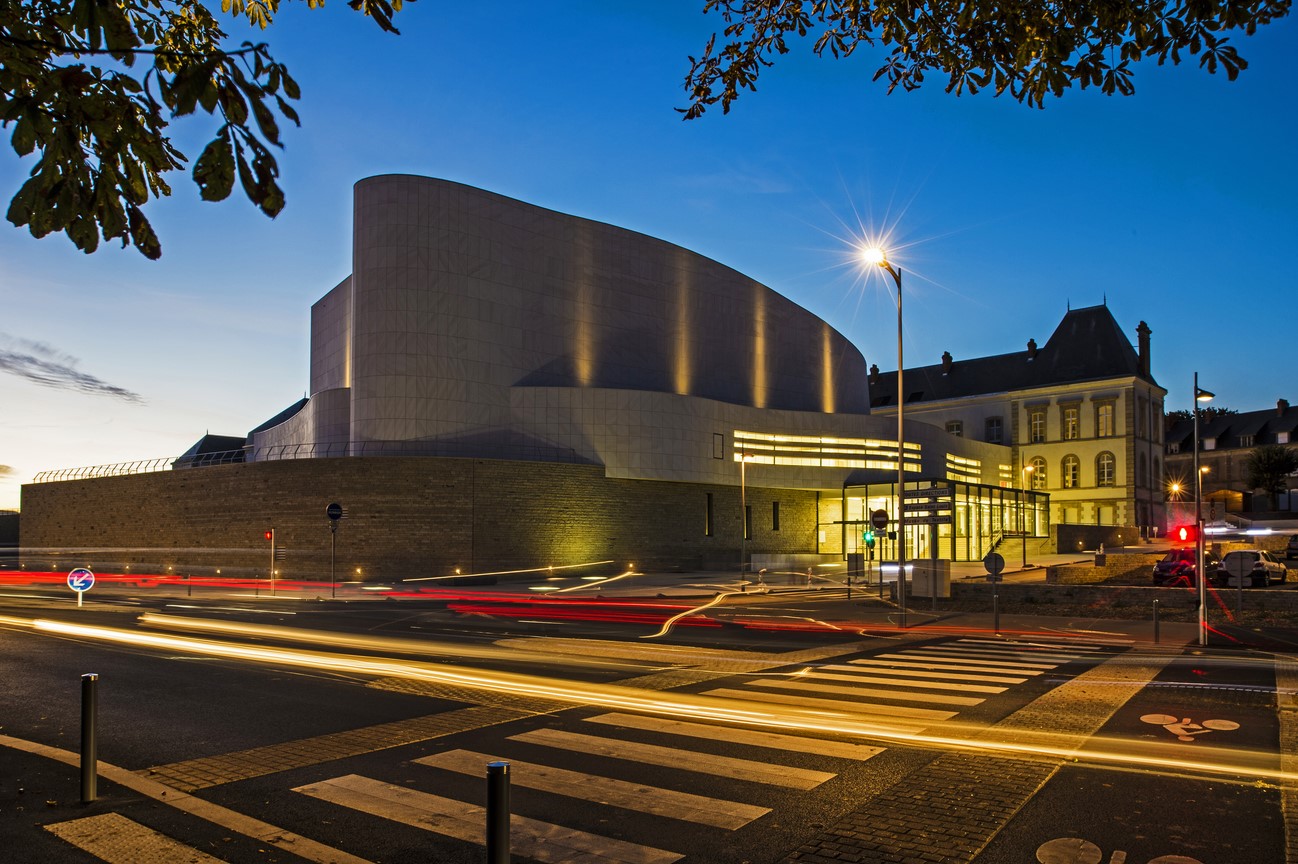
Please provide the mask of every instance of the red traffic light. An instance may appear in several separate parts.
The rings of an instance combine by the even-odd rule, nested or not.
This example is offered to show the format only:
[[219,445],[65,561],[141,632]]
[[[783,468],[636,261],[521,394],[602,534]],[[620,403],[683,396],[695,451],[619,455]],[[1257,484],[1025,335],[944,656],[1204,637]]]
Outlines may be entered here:
[[268,530],[264,532],[264,539],[268,540],[268,541],[273,539],[273,530]]
[[1183,525],[1174,527],[1170,533],[1171,538],[1174,543],[1193,543],[1197,541],[1197,533],[1194,525]]

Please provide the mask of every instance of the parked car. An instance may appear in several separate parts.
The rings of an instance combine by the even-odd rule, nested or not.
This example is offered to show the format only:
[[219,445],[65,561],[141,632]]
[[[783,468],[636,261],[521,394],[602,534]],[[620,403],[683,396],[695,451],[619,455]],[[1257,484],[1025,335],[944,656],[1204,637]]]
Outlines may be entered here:
[[[1171,550],[1153,567],[1152,580],[1155,585],[1170,585],[1193,586],[1197,584],[1195,580],[1196,552],[1193,548]],[[1210,574],[1216,573],[1222,562],[1211,552],[1205,549],[1204,554],[1205,569]]]
[[1285,553],[1286,560],[1298,558],[1298,534],[1293,534],[1288,537]]
[[1266,587],[1273,583],[1284,583],[1287,578],[1287,567],[1270,552],[1257,549],[1230,550],[1223,556],[1219,570],[1224,587]]

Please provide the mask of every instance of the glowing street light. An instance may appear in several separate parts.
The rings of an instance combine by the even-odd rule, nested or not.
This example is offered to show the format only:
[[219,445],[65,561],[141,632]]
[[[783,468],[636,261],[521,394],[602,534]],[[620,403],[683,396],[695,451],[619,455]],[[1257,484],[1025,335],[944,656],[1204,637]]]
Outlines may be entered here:
[[861,260],[868,265],[881,267],[893,278],[896,287],[897,323],[897,439],[898,473],[897,506],[898,592],[900,627],[906,628],[905,559],[904,490],[905,459],[904,450],[904,396],[903,377],[904,361],[902,315],[902,278],[900,269],[893,266],[887,259],[886,251],[880,247],[868,247],[860,250]]
[[1196,370],[1194,377],[1193,433],[1196,519],[1196,572],[1198,583],[1198,641],[1200,646],[1207,646],[1207,602],[1203,531],[1204,527],[1202,511],[1202,477],[1204,473],[1199,464],[1200,441],[1199,436],[1200,410],[1199,403],[1209,401],[1216,395],[1208,391],[1201,389],[1198,384],[1198,375]]

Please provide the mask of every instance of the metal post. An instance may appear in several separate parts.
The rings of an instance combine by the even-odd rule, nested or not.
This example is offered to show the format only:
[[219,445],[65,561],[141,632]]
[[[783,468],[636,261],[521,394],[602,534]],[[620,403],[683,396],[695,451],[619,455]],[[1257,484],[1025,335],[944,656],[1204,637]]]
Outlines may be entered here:
[[486,849],[487,864],[510,864],[511,853],[510,844],[510,790],[509,763],[504,761],[494,761],[487,764]]
[[272,595],[276,594],[275,573],[275,529],[272,527],[271,532],[270,575]]
[[89,673],[81,675],[81,800],[84,805],[93,802],[97,799],[97,737],[96,733],[97,717],[97,673]]
[[1206,578],[1204,559],[1202,502],[1202,484],[1199,460],[1200,443],[1199,438],[1199,390],[1197,370],[1194,374],[1194,390],[1192,395],[1194,460],[1196,520],[1196,574],[1198,581],[1198,642],[1201,647],[1207,645],[1207,607]]
[[994,625],[994,631],[995,635],[1000,635],[1000,618],[998,596],[998,589],[999,577],[996,577],[996,581],[993,584],[993,598],[992,598]]
[[746,465],[747,457],[745,452],[741,451],[741,551],[740,566],[741,580],[746,572],[746,544],[748,523],[746,505]]
[[1159,604],[1159,600],[1155,599],[1153,602],[1153,640],[1155,644],[1159,643],[1160,639]]
[[897,515],[898,553],[898,595],[900,614],[900,628],[905,629],[907,625],[906,616],[906,601],[905,568],[906,547],[904,511],[904,478],[905,472],[904,437],[904,413],[905,393],[903,381],[903,373],[904,369],[902,279],[900,268],[894,268],[885,261],[884,266],[895,281],[897,292],[898,331],[897,411],[898,483],[897,495],[898,507]]
[[331,598],[336,598],[336,579],[335,575],[336,543],[337,522],[331,520],[330,524],[331,534],[331,566],[330,570],[331,576]]

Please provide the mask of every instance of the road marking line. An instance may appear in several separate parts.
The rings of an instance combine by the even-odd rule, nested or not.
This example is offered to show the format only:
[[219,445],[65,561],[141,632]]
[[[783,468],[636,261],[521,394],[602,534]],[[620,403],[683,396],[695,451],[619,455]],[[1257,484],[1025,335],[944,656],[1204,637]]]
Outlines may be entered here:
[[703,695],[727,698],[797,705],[809,708],[833,710],[837,713],[876,719],[881,723],[907,731],[914,731],[925,724],[919,723],[906,723],[902,718],[927,721],[949,719],[959,713],[938,710],[882,705],[876,703],[854,702],[733,689],[722,688],[705,692]]
[[809,791],[834,777],[833,773],[798,768],[739,758],[689,751],[687,756],[680,748],[662,746],[545,728],[511,736],[508,740],[518,741],[654,765]]
[[1107,653],[1103,647],[1088,645],[1082,645],[1070,642],[1061,642],[1057,643],[995,640],[985,639],[964,638],[956,640],[957,643],[982,644],[1009,647],[1027,646],[1051,649],[1065,649],[1073,651],[1090,652],[1101,654]]
[[[381,782],[356,775],[347,775],[317,783],[296,787],[293,791],[376,816],[478,845],[484,845],[485,808]],[[512,851],[517,856],[551,864],[670,864],[685,857],[676,853],[583,832],[514,814],[509,822]]]
[[46,825],[45,829],[61,839],[110,864],[139,864],[150,861],[163,862],[185,862],[189,864],[221,864],[221,860],[180,842],[116,813],[105,813],[99,815]]
[[[969,673],[995,671],[955,665],[944,665],[922,662],[900,662],[869,659],[851,660],[849,665],[828,665],[819,668],[829,670],[850,669],[858,667],[867,667],[872,674],[894,675],[911,675],[917,677],[931,677],[959,681],[977,681],[995,683],[1015,684],[1024,683],[1029,678],[986,674],[956,674],[946,670]],[[1043,674],[1039,671],[1023,671],[1022,676],[1034,676]]]
[[[601,804],[725,829],[734,830],[770,812],[769,808],[654,787],[627,781],[512,759],[504,759],[510,763],[511,786],[528,788]],[[481,775],[487,762],[501,761],[501,757],[462,750],[455,750],[416,759],[415,763],[475,776]]]
[[904,659],[913,660],[922,659],[932,662],[955,664],[963,664],[984,667],[990,671],[994,669],[1007,672],[1012,671],[1023,675],[1029,670],[1036,670],[1040,672],[1048,671],[1057,668],[1058,664],[1043,664],[1011,662],[960,656],[948,656],[930,653],[922,655],[918,653],[920,649],[912,649],[908,652],[899,654],[881,654],[876,656],[886,659]]
[[[97,762],[97,770],[100,777],[179,810],[283,851],[290,851],[298,857],[321,864],[373,864],[366,860],[246,815],[195,797],[101,760]],[[6,746],[75,766],[80,766],[80,754],[0,734],[0,746]]]
[[868,745],[832,741],[815,738],[780,734],[733,727],[722,727],[676,720],[668,720],[650,716],[618,713],[610,713],[584,719],[589,722],[744,745],[864,761],[878,755],[884,748]]
[[800,679],[760,679],[748,683],[754,686],[762,686],[774,688],[817,692],[828,694],[836,694],[875,698],[884,698],[893,700],[948,705],[974,706],[982,703],[986,699],[978,697],[961,697],[942,694],[929,694],[861,687],[835,686]]
[[909,687],[968,692],[979,692],[993,694],[1005,692],[1009,688],[1002,686],[992,686],[944,681],[924,680],[917,678],[901,678],[877,677],[865,674],[835,674],[831,672],[813,671],[797,677],[801,679],[817,679],[891,685],[901,687]]
[[1008,657],[1021,660],[1036,658],[1045,661],[1054,661],[1058,665],[1080,659],[1082,655],[1070,654],[1049,653],[1040,651],[1022,651],[1009,649],[987,648],[971,646],[945,645],[936,645],[932,646],[922,646],[923,650],[960,656],[967,656],[993,658],[999,658]]

